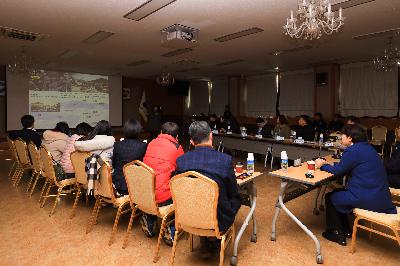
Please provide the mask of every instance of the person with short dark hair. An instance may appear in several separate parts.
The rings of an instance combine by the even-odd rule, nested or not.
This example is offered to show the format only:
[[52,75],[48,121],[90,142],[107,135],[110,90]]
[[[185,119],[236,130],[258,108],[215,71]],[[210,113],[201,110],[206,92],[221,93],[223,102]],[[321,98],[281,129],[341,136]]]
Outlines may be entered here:
[[255,134],[263,136],[265,138],[272,138],[272,133],[274,129],[273,125],[269,123],[268,119],[267,122],[264,118],[260,117],[258,117],[256,118],[256,122],[257,128]]
[[61,159],[66,147],[68,138],[69,138],[68,134],[70,133],[70,129],[67,123],[65,122],[58,122],[53,130],[48,130],[44,131],[43,136],[43,146],[51,153],[52,157],[55,162],[60,163]]
[[23,140],[27,143],[32,142],[38,147],[36,148],[40,148],[42,142],[41,137],[36,131],[34,128],[34,117],[30,115],[25,115],[21,117],[21,122],[23,129],[21,130],[15,130],[10,132],[8,137],[12,140],[17,140],[15,139],[20,138]]
[[353,116],[349,116],[348,118],[347,116],[346,125],[353,125],[360,124],[360,119],[357,117]]
[[112,135],[112,130],[111,126],[109,122],[105,120],[100,120],[94,128],[87,136],[80,139],[75,142],[75,149],[79,151],[85,151],[95,155],[99,155],[103,160],[111,163],[113,155],[113,148],[115,139]]
[[344,125],[342,120],[342,116],[339,114],[335,114],[334,119],[329,123],[328,130],[331,132],[340,132],[342,129]]
[[70,157],[71,153],[75,151],[75,147],[74,145],[77,140],[88,135],[92,130],[93,129],[88,123],[82,122],[77,125],[75,129],[74,134],[70,137],[68,138],[64,153],[62,155],[60,162],[60,164],[66,174],[72,176],[75,172]]
[[212,146],[212,134],[209,125],[203,121],[196,121],[190,125],[189,130],[190,142],[196,148],[193,150],[188,152],[177,159],[177,173],[183,173],[189,171],[195,171],[200,173],[215,181],[219,187],[219,194],[217,212],[219,230],[222,232],[226,230],[233,224],[236,215],[241,205],[241,199],[238,192],[237,184],[232,162],[232,157],[226,154],[214,150]]
[[326,231],[322,234],[324,238],[344,246],[346,245],[346,237],[350,237],[351,233],[351,228],[347,219],[347,215],[351,214],[354,208],[359,208],[371,211],[392,214],[396,214],[397,211],[392,202],[385,170],[382,160],[375,150],[368,142],[365,130],[360,125],[348,125],[343,128],[341,139],[342,143],[346,148],[339,163],[332,165],[328,164],[324,159],[316,159],[316,167],[333,174],[336,176],[342,176],[346,175],[350,177],[345,189],[340,189],[326,194],[325,198],[326,208]]
[[114,185],[119,194],[124,195],[129,195],[128,191],[123,170],[124,165],[132,161],[137,160],[142,161],[147,148],[147,144],[143,142],[138,139],[139,134],[142,132],[143,128],[139,121],[134,119],[130,119],[125,122],[123,128],[124,136],[124,140],[114,143],[113,156],[113,167],[114,171],[112,176]]
[[283,115],[279,115],[276,119],[276,125],[274,129],[274,135],[281,136],[279,137],[284,137],[285,139],[289,139],[291,134],[291,130],[289,126],[288,127],[288,122],[285,116]]
[[[390,187],[400,189],[400,142],[396,141],[393,145],[393,150],[391,156],[388,160],[385,165],[388,176],[388,180]],[[400,140],[400,126],[395,129],[396,140]]]
[[325,135],[327,131],[327,125],[324,119],[323,118],[322,113],[318,113],[320,112],[316,113],[315,112],[314,117],[313,126],[315,131],[318,135],[318,137],[321,133]]
[[[161,134],[160,134],[148,144],[146,152],[142,162],[152,168],[156,177],[156,201],[159,206],[164,206],[172,204],[172,197],[169,182],[176,170],[176,159],[180,156],[184,154],[184,152],[181,146],[178,142],[178,137],[179,127],[176,123],[170,122],[166,122],[161,127]],[[157,217],[152,215],[144,214],[140,220],[144,233],[149,237],[155,236],[155,228]],[[167,229],[166,237],[163,239],[167,244],[172,245],[175,227],[172,223]]]
[[[212,130],[220,130],[221,128],[221,124],[216,114],[211,114],[209,117],[208,121],[209,125]],[[192,122],[194,122],[193,120]]]
[[295,131],[296,131],[296,134],[297,138],[300,137],[306,141],[313,141],[315,138],[315,130],[311,123],[310,117],[306,115],[301,115],[298,120],[298,126]]
[[229,128],[233,133],[240,133],[240,127],[238,122],[231,112],[229,110],[225,111],[224,115],[221,119],[221,123],[224,130],[227,131],[228,131]]
[[155,139],[158,135],[160,133],[162,121],[163,119],[162,115],[161,108],[160,106],[154,106],[152,111],[149,116],[148,121],[148,130],[150,134],[150,140]]

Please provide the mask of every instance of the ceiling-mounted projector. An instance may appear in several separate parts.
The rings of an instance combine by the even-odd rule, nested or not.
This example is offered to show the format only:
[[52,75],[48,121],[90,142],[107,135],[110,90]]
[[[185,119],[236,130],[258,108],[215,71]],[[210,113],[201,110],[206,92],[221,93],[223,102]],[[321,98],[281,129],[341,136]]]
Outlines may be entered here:
[[161,30],[161,42],[162,46],[170,48],[179,48],[177,49],[184,48],[193,47],[198,45],[198,38],[199,30],[197,29],[186,26],[179,24],[175,24]]

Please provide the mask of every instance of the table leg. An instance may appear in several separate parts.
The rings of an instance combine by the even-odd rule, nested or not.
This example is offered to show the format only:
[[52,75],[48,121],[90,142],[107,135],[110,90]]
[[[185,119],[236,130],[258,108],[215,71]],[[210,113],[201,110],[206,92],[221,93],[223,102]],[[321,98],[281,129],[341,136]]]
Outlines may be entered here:
[[237,265],[238,247],[240,241],[242,236],[248,225],[251,218],[253,221],[253,232],[251,238],[252,243],[257,241],[256,228],[256,223],[254,214],[256,206],[256,188],[254,182],[249,182],[251,183],[247,184],[246,189],[249,195],[251,204],[250,206],[250,210],[245,219],[235,239],[234,244],[234,248],[233,255],[231,259],[231,265]]
[[[321,253],[321,248],[320,243],[316,236],[294,215],[288,210],[283,201],[283,194],[286,189],[288,183],[282,180],[281,184],[281,188],[278,199],[278,202],[280,206],[283,210],[300,228],[314,241],[316,248],[316,260],[318,264],[322,264],[323,260]],[[273,224],[273,230],[274,230],[275,229]],[[273,231],[273,236],[275,232]]]
[[319,213],[318,206],[318,202],[320,194],[321,194],[322,186],[318,188],[317,195],[316,195],[314,207],[313,212],[314,215],[319,215],[320,211]]
[[[281,207],[279,203],[279,201],[277,201],[276,204],[275,213],[273,219],[272,224],[271,241],[275,241],[276,239],[276,223]],[[281,182],[281,186],[278,198],[280,197],[284,198],[283,197],[288,186],[288,183],[286,182]]]

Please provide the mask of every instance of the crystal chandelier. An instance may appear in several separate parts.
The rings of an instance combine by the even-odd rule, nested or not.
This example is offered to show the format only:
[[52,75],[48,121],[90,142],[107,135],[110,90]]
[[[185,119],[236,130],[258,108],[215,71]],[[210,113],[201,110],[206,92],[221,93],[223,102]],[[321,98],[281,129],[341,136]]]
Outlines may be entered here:
[[387,47],[384,51],[382,55],[376,57],[373,62],[376,69],[376,70],[381,71],[391,71],[397,67],[398,66],[400,66],[400,50],[396,47],[394,47],[393,42],[393,37],[389,38],[389,42]]
[[287,24],[283,26],[285,35],[288,35],[293,38],[302,38],[311,40],[314,39],[319,39],[322,35],[324,33],[329,35],[339,30],[344,23],[344,18],[342,15],[342,8],[339,9],[338,17],[335,17],[335,12],[331,12],[331,5],[329,0],[299,0],[298,9],[295,16],[292,10],[291,15],[287,20]]
[[163,87],[166,87],[170,86],[174,84],[175,80],[173,76],[170,72],[163,70],[165,71],[162,71],[161,75],[156,78],[156,83]]
[[34,72],[39,68],[33,58],[26,54],[25,50],[23,48],[20,54],[14,56],[12,60],[7,65],[7,70],[12,73],[19,74],[25,74]]

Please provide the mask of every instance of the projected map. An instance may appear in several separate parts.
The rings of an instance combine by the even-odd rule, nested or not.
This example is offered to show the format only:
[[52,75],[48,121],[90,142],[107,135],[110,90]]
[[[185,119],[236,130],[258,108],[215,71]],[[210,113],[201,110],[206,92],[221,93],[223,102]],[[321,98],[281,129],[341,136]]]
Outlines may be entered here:
[[75,127],[79,122],[86,122],[94,126],[101,119],[109,120],[109,89],[108,76],[50,71],[41,70],[31,75],[29,85],[29,98],[30,114],[36,118],[35,127],[40,129],[45,128],[53,128],[58,121],[66,121],[71,127]]

